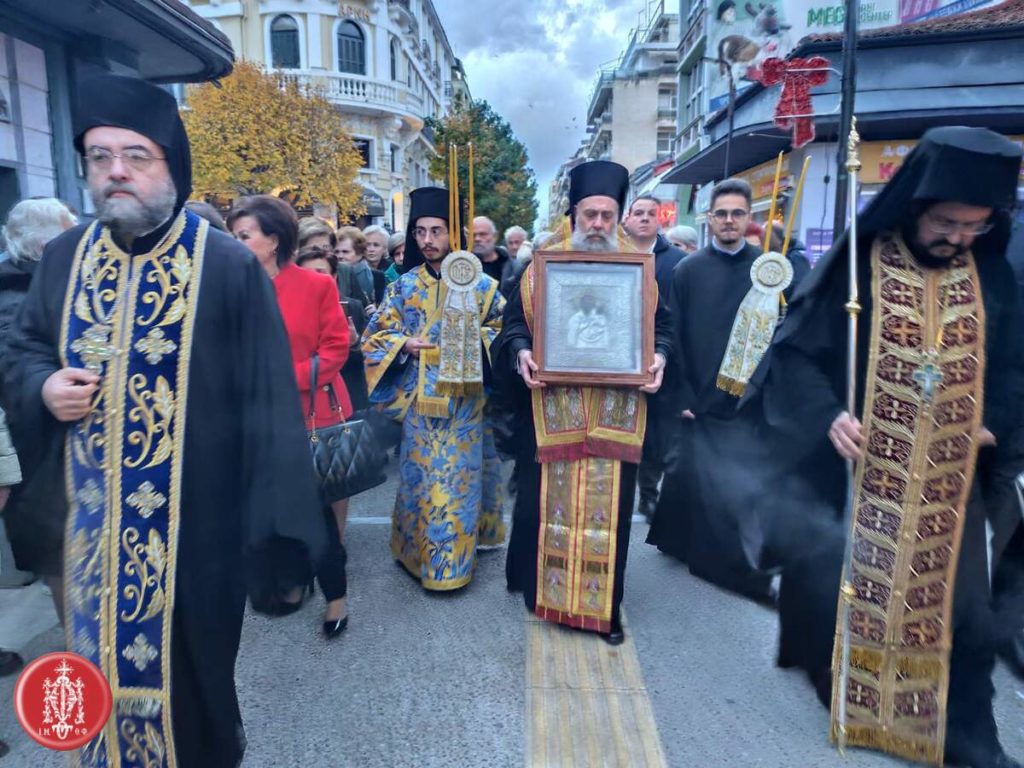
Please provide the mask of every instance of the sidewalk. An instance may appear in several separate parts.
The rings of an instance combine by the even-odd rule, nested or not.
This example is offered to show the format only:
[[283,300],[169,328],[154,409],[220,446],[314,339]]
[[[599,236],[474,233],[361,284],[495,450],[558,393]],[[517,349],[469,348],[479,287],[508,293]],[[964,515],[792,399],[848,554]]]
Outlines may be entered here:
[[0,589],[0,648],[22,652],[36,637],[58,626],[59,622],[49,591],[40,579],[26,587]]

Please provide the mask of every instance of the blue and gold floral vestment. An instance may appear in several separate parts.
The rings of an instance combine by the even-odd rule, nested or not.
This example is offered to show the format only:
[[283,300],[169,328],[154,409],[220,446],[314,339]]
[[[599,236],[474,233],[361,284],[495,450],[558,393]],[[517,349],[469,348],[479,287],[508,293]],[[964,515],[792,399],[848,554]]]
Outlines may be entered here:
[[[420,265],[391,284],[381,308],[363,334],[363,349],[370,400],[403,422],[400,456],[400,484],[394,510],[391,541],[393,556],[429,590],[454,590],[467,584],[473,575],[478,543],[491,543],[500,525],[500,509],[490,509],[484,517],[484,488],[499,484],[497,451],[489,451],[485,461],[483,411],[486,393],[446,394],[440,385],[442,325],[448,286],[425,265]],[[472,290],[479,312],[479,340],[486,354],[500,327],[504,302],[493,279],[482,274]],[[403,353],[405,342],[418,336],[436,345],[422,351],[419,358]],[[479,343],[467,334],[466,345]]]

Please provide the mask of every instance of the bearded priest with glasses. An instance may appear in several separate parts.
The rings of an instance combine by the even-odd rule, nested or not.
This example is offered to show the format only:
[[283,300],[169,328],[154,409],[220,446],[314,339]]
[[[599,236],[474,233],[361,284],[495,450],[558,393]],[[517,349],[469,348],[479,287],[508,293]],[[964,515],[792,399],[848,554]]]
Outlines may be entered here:
[[[1005,255],[1018,189],[1022,150],[1010,140],[983,128],[945,127],[929,130],[892,179],[859,216],[856,254],[861,310],[857,318],[854,413],[847,412],[848,234],[827,254],[792,303],[789,314],[750,389],[762,404],[766,424],[778,438],[772,454],[785,481],[770,484],[769,545],[782,562],[780,665],[806,669],[824,704],[832,703],[832,737],[922,762],[990,768],[1020,768],[1001,748],[993,711],[995,653],[1024,624],[1024,567],[1019,546],[1021,519],[1013,482],[1024,466],[1024,351],[1018,289]],[[845,477],[842,458],[853,464],[852,488]]]
[[680,262],[673,273],[671,305],[682,382],[677,406],[683,417],[679,460],[666,478],[647,542],[688,563],[693,574],[760,601],[769,600],[770,578],[757,569],[761,536],[754,515],[761,484],[753,470],[761,462],[751,420],[736,411],[747,382],[767,348],[790,295],[810,268],[801,254],[768,254],[743,238],[751,218],[751,187],[741,179],[727,179],[713,189],[707,219],[713,237],[709,245]]
[[79,87],[75,146],[86,158],[88,186],[97,220],[70,229],[49,243],[10,335],[2,394],[25,473],[24,497],[35,502],[41,536],[56,535],[43,519],[64,519],[64,623],[67,647],[98,665],[113,690],[113,712],[101,733],[80,750],[75,765],[233,766],[241,763],[245,742],[234,678],[249,576],[282,589],[304,584],[326,541],[288,340],[271,284],[259,262],[241,245],[184,207],[192,189],[189,141],[174,96],[155,85],[129,77],[100,75]]

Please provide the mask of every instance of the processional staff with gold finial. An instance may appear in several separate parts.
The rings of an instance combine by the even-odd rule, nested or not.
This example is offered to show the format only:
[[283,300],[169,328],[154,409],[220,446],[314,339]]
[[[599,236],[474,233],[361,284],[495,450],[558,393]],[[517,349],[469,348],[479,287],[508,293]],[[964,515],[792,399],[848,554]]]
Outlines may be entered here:
[[[860,140],[854,116],[848,141],[848,155],[846,165],[848,173],[848,201],[849,221],[847,232],[849,295],[845,307],[848,317],[847,372],[847,413],[855,418],[857,398],[857,347],[858,321],[861,305],[859,301],[857,251],[857,196],[858,176],[862,167],[859,155]],[[854,537],[850,534],[847,538],[839,600],[840,621],[837,642],[841,643],[840,667],[833,693],[833,729],[839,751],[843,752],[846,746],[847,700],[850,654],[850,605],[854,592],[852,581],[852,545]],[[852,458],[846,461],[848,490],[846,525],[853,526],[856,463]]]

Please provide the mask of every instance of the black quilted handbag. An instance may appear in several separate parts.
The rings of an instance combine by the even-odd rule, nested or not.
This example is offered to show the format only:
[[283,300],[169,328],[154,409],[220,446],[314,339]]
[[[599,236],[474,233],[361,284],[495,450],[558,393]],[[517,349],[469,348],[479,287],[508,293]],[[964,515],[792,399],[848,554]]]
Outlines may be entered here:
[[[322,499],[326,505],[355,495],[384,483],[386,479],[384,472],[386,455],[376,438],[370,422],[362,418],[319,429],[315,425],[315,396],[319,365],[319,357],[314,355],[311,362],[311,398],[308,415],[309,425],[309,439],[314,468],[319,484]],[[327,391],[331,409],[339,413],[342,409],[332,385],[328,384],[323,388]]]

